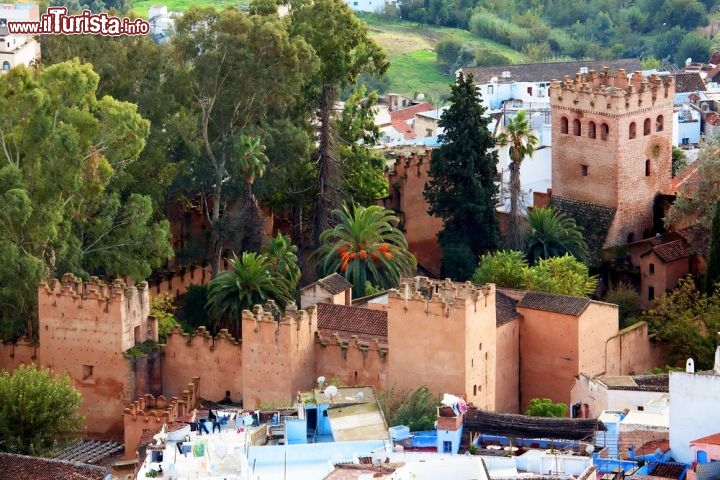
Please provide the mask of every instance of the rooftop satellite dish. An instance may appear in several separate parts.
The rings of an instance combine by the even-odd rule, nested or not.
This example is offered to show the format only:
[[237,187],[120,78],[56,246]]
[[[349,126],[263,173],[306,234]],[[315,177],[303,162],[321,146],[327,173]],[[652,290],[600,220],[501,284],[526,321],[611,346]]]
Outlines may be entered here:
[[317,379],[318,387],[321,388],[323,387],[326,380],[327,379],[323,376],[319,376]]
[[595,450],[594,445],[590,444],[588,444],[585,449],[585,452],[589,454],[592,454],[594,451]]

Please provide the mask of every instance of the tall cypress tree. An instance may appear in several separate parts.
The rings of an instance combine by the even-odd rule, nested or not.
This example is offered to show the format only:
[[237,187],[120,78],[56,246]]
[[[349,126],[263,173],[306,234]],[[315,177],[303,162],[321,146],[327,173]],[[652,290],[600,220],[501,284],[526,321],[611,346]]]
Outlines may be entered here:
[[444,219],[443,228],[438,235],[443,257],[442,264],[442,275],[461,281],[470,278],[482,254],[497,249],[499,240],[496,206],[498,188],[494,182],[497,171],[497,153],[491,150],[495,145],[494,138],[488,128],[490,118],[485,115],[486,108],[482,105],[471,74],[466,77],[460,74],[456,84],[451,86],[451,106],[443,114],[438,125],[445,128],[440,138],[441,146],[433,151],[429,172],[430,179],[425,186],[424,197],[430,206],[429,213]]
[[715,206],[714,216],[712,221],[711,240],[710,251],[707,264],[707,270],[705,280],[705,288],[708,295],[712,294],[715,288],[715,284],[720,282],[720,202],[717,202]]

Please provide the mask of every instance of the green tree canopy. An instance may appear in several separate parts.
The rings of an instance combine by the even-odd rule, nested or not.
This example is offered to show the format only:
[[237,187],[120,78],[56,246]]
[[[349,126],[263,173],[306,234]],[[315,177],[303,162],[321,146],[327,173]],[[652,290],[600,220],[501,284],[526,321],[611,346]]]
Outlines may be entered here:
[[526,252],[530,262],[534,263],[542,259],[570,254],[582,262],[588,261],[588,249],[582,233],[582,227],[578,226],[574,219],[550,207],[537,207],[528,212],[527,219],[530,231],[527,240]]
[[687,358],[693,358],[697,369],[709,369],[713,367],[717,336],[716,332],[720,331],[720,298],[718,289],[710,296],[699,291],[690,276],[680,280],[673,291],[657,300],[651,309],[643,313],[641,320],[647,321],[650,330],[660,340],[668,344],[671,366],[684,366]]
[[82,399],[80,394],[72,385],[69,375],[57,377],[48,369],[39,368],[34,365],[20,365],[14,372],[0,371],[0,447],[0,451],[31,455],[42,455],[56,442],[64,442],[74,440],[84,426],[84,419],[78,412]]
[[0,245],[5,253],[0,269],[0,319],[6,324],[26,324],[25,332],[35,337],[35,308],[37,284],[42,277],[69,272],[81,274],[128,275],[139,280],[148,276],[152,270],[173,255],[169,241],[169,224],[154,217],[151,200],[146,196],[116,189],[115,181],[137,158],[144,146],[150,124],[140,116],[135,105],[118,101],[108,96],[97,98],[99,78],[89,65],[70,60],[42,69],[14,68],[0,79],[0,102],[4,113],[0,121],[0,143],[4,160],[0,170],[0,195],[6,202],[0,209]]
[[338,222],[334,228],[325,230],[321,236],[321,246],[314,252],[313,257],[318,263],[320,273],[326,275],[335,272],[340,273],[353,284],[353,295],[358,298],[366,295],[366,282],[384,289],[398,287],[401,276],[411,276],[416,266],[416,259],[408,250],[407,242],[403,234],[397,227],[398,219],[391,210],[385,209],[377,205],[366,207],[358,206],[350,207],[346,205],[341,209],[332,211]]
[[542,417],[564,417],[567,411],[568,407],[565,403],[555,403],[549,398],[531,398],[524,415]]
[[456,84],[451,86],[451,106],[443,114],[439,122],[444,131],[440,138],[441,146],[433,151],[429,172],[430,179],[424,188],[424,197],[430,206],[429,213],[443,219],[443,227],[438,236],[443,255],[442,268],[443,275],[460,281],[469,279],[476,265],[477,260],[483,253],[496,249],[498,244],[498,221],[495,207],[498,189],[494,182],[497,171],[497,154],[493,151],[494,139],[488,128],[490,120],[485,114],[486,109],[479,100],[472,76],[459,75]]
[[437,408],[440,404],[440,399],[438,395],[434,395],[427,386],[423,386],[413,391],[406,389],[398,389],[393,387],[379,394],[378,400],[389,425],[393,426],[404,425],[408,427],[411,432],[433,430],[437,415]]
[[503,250],[495,252],[483,254],[480,259],[478,266],[472,277],[472,281],[477,284],[493,283],[500,287],[511,288],[523,288],[527,269],[530,268],[523,252],[510,250]]

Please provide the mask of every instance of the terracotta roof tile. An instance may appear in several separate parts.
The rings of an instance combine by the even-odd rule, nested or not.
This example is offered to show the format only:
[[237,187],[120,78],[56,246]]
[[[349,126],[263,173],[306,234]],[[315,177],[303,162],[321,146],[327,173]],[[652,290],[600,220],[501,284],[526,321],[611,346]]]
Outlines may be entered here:
[[366,335],[377,337],[387,337],[388,333],[387,316],[387,312],[383,310],[376,310],[344,305],[340,305],[321,303],[317,304],[318,329],[326,330],[334,332],[340,332],[353,334]]
[[500,326],[505,324],[520,316],[516,311],[516,307],[520,299],[524,296],[525,292],[522,292],[522,296],[518,298],[509,291],[498,289],[496,291],[496,326]]
[[502,80],[502,72],[510,72],[510,81],[533,82],[549,81],[553,79],[561,80],[565,74],[572,77],[583,68],[600,72],[604,67],[608,67],[613,73],[622,67],[628,73],[643,69],[637,58],[614,60],[556,62],[512,65],[507,65],[487,67],[463,67],[462,71],[466,74],[473,74],[475,83],[489,83],[494,76]]
[[2,472],[2,478],[25,478],[35,480],[54,480],[58,479],[71,480],[102,480],[111,472],[107,468],[80,463],[4,453],[0,453],[0,472]]
[[518,304],[519,307],[558,313],[575,316],[579,316],[586,308],[590,304],[590,299],[585,297],[577,297],[539,292],[528,292]]
[[669,444],[669,440],[654,440],[644,444],[635,451],[635,456],[649,455],[654,453],[658,448],[663,453],[667,452],[670,448]]
[[707,436],[694,440],[691,441],[690,444],[696,444],[701,443],[715,445],[720,445],[720,433],[718,433],[711,435]]
[[326,289],[333,295],[343,292],[352,287],[352,284],[346,280],[343,276],[337,273],[333,273],[310,284],[303,288],[303,290],[314,286],[319,285]]
[[652,250],[663,262],[668,263],[690,257],[693,253],[688,243],[684,239],[680,239],[654,247]]
[[702,78],[698,72],[682,72],[674,74],[675,80],[675,93],[681,93],[703,91],[705,90],[705,85]]
[[416,114],[419,113],[428,111],[435,110],[435,108],[432,104],[427,102],[422,103],[405,108],[389,112],[390,117],[392,121],[399,120],[406,121],[414,119]]

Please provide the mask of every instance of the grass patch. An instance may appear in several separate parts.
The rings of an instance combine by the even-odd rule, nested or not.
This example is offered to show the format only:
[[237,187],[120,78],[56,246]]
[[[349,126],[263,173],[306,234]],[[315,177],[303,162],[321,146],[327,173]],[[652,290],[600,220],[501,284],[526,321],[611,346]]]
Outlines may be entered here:
[[169,12],[183,12],[193,7],[197,7],[201,8],[213,6],[219,10],[232,6],[249,6],[250,0],[243,0],[241,1],[233,0],[144,0],[134,1],[131,11],[142,18],[147,18],[149,8],[156,5],[166,5]]
[[450,85],[453,80],[452,76],[442,74],[437,64],[435,52],[426,50],[419,50],[401,54],[393,59],[386,75],[390,81],[390,91],[401,93],[415,97],[419,92],[425,95],[426,100],[436,103],[446,99],[450,93]]

